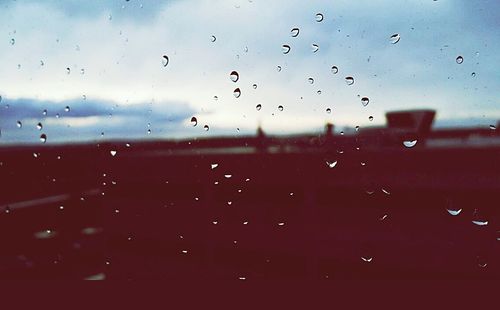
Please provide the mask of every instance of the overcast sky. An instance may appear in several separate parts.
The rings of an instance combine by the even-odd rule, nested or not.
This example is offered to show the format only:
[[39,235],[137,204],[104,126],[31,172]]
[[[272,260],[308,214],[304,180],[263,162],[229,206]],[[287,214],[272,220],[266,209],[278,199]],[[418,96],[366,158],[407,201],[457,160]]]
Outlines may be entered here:
[[[107,1],[91,0],[41,1],[1,0],[0,5],[2,16],[0,26],[0,143],[38,143],[41,133],[47,134],[47,143],[118,138],[124,139],[201,137],[252,134],[260,123],[266,132],[281,134],[319,131],[328,120],[338,127],[383,125],[385,112],[397,109],[429,108],[437,110],[438,124],[487,127],[500,118],[499,98],[500,80],[500,0],[336,0],[332,1],[298,0],[187,0],[181,1],[125,0]],[[236,84],[229,77],[233,70],[240,74]],[[232,92],[238,87],[242,95],[236,99]],[[355,83],[349,86],[344,79],[350,75]],[[396,44],[389,38],[396,33],[400,38]],[[197,117],[198,125],[193,127],[189,119]],[[292,36],[292,28],[300,28],[297,37]],[[370,98],[367,107],[360,100],[364,97]],[[323,14],[323,20],[318,23],[316,13]],[[338,73],[332,74],[332,66],[338,67]],[[285,55],[283,45],[291,46]],[[463,63],[457,63],[457,56],[463,57]],[[165,66],[164,54],[170,59]],[[313,43],[320,47],[315,53]]]

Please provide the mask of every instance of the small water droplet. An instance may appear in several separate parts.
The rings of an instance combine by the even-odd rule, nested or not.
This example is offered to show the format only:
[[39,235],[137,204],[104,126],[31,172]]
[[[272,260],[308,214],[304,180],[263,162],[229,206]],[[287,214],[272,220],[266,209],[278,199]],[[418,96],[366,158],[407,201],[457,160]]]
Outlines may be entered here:
[[117,152],[116,150],[111,150],[110,152],[111,156],[115,157],[114,156],[118,153]]
[[326,111],[326,113],[330,114],[331,112],[331,108],[327,108]]
[[310,83],[308,84],[313,84],[314,83],[314,79],[311,77],[310,77],[306,80]]
[[317,44],[312,44],[311,46],[313,54],[314,53],[316,53],[319,49],[319,45]]
[[232,174],[226,174],[223,176],[227,179],[230,179],[232,176]]
[[44,143],[46,142],[47,138],[46,134],[41,134],[40,139],[41,142]]
[[337,74],[339,70],[338,67],[334,66],[331,67],[331,71],[333,74]]
[[10,39],[10,44],[13,45],[15,44],[15,39],[13,38]]
[[321,13],[317,13],[315,16],[315,20],[318,22],[322,22],[324,18],[324,15]]
[[281,66],[277,66],[277,71],[280,72],[281,72],[282,68]]
[[71,70],[68,66],[66,69],[66,73],[69,74],[70,74]]
[[47,115],[47,111],[45,108],[42,113],[45,117]]
[[83,75],[85,74],[85,70],[83,67],[80,71],[80,74]]
[[396,34],[391,35],[389,39],[391,44],[395,44],[399,42],[400,40],[400,36],[397,32]]
[[241,90],[238,88],[236,88],[233,92],[233,94],[235,98],[239,98],[241,95]]
[[473,71],[471,74],[472,77],[475,77],[476,75],[475,71],[474,73]]
[[449,209],[447,208],[446,210],[450,215],[455,216],[459,215],[461,213],[462,209]]
[[65,112],[69,112],[70,111],[70,107],[68,106],[66,106],[64,110]]
[[208,125],[204,125],[204,129],[205,131],[209,131],[209,126]]
[[369,118],[369,121],[373,121],[374,117],[373,119],[373,116],[369,116],[368,120]]
[[408,148],[412,148],[413,147],[417,144],[417,140],[405,140],[407,141],[403,141],[403,145]]
[[283,109],[284,109],[282,105],[279,105],[278,108],[279,111],[283,111]]
[[253,89],[257,89],[257,84],[254,84],[252,85]]
[[257,104],[256,106],[256,110],[259,111],[261,110],[262,106],[261,104]]
[[284,222],[280,222],[279,221],[278,226],[283,226],[286,224]]
[[365,262],[369,263],[372,262],[373,258],[374,257],[361,257],[361,259]]
[[187,254],[189,252],[187,250],[183,250],[181,251],[183,254]]
[[193,116],[190,121],[192,126],[193,126],[193,127],[197,125],[197,118]]
[[18,128],[22,128],[22,122],[21,121],[17,121],[17,123],[16,123]]
[[215,42],[217,38],[215,37],[217,36],[213,35],[211,37],[211,42]]
[[382,188],[381,190],[384,194],[389,195],[390,195],[390,192],[387,190]]
[[457,64],[462,64],[464,59],[463,58],[462,56],[457,56],[456,61]]
[[473,220],[472,223],[479,226],[484,226],[488,225],[488,221],[482,220]]
[[345,81],[347,85],[353,85],[354,83],[354,78],[351,76],[347,76],[346,78],[345,76]]
[[289,45],[284,44],[283,46],[282,44],[282,50],[283,54],[288,54],[290,52],[291,48]]
[[326,163],[329,168],[333,168],[337,165],[337,161],[326,161]]
[[43,60],[40,60],[40,66],[44,66],[45,64]]
[[217,168],[219,165],[218,163],[213,163],[212,162],[211,167],[212,170]]
[[236,71],[232,71],[230,74],[230,79],[231,81],[236,83],[239,79],[239,73]]
[[299,28],[292,28],[291,31],[291,35],[292,37],[296,37],[298,36],[300,31]]
[[496,130],[496,126],[494,125],[489,125],[490,130]]
[[361,98],[361,101],[362,105],[366,107],[369,103],[369,99],[368,97],[365,97]]
[[167,55],[163,55],[162,58],[162,63],[163,67],[166,67],[169,63],[169,57]]

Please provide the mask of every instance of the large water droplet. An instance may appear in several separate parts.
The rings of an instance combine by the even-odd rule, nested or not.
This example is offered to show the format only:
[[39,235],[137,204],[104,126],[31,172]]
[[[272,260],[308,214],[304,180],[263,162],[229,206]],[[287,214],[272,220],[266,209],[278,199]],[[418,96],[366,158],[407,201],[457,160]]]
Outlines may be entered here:
[[288,45],[284,44],[283,46],[282,44],[282,50],[283,54],[288,54],[290,51],[291,47]]
[[162,58],[162,63],[163,67],[166,67],[169,63],[169,57],[167,55],[163,55]]
[[489,125],[490,130],[496,130],[496,126],[494,125]]
[[319,45],[317,44],[312,44],[311,46],[313,54],[314,53],[316,53],[319,49]]
[[259,111],[261,110],[262,106],[261,104],[257,104],[256,106],[256,110]]
[[237,82],[239,79],[239,73],[235,71],[232,71],[230,74],[230,80],[233,82]]
[[337,161],[326,161],[326,163],[329,168],[333,168],[337,165]]
[[369,98],[367,97],[362,97],[361,100],[362,105],[366,107],[369,103]]
[[39,122],[36,126],[36,127],[38,130],[42,130],[43,126],[42,123]]
[[337,74],[339,70],[338,71],[338,67],[334,66],[331,67],[331,71],[333,74]]
[[453,216],[456,216],[460,214],[462,210],[463,209],[446,209],[449,214]]
[[40,139],[41,142],[44,143],[46,142],[47,138],[46,134],[41,134]]
[[241,95],[241,90],[238,88],[236,88],[233,92],[233,94],[235,98],[239,98]]
[[354,83],[354,78],[351,76],[347,76],[346,78],[345,76],[345,81],[347,85],[353,85]]
[[456,63],[458,64],[462,64],[464,59],[463,58],[462,56],[458,56],[456,59]]
[[399,42],[400,40],[400,36],[397,32],[396,34],[391,35],[389,39],[391,44],[395,44]]
[[22,128],[22,122],[21,121],[17,121],[17,126],[18,128]]
[[291,31],[291,35],[292,37],[296,37],[298,36],[300,31],[299,28],[292,28]]
[[278,108],[279,111],[283,111],[283,109],[284,109],[282,105],[279,105]]
[[216,37],[217,36],[213,35],[211,37],[211,42],[215,42],[216,41]]
[[193,127],[197,125],[197,118],[193,116],[190,121],[192,126],[193,126]]
[[417,140],[405,140],[407,141],[403,141],[403,145],[408,148],[412,148],[413,147],[417,144]]
[[306,80],[310,83],[308,84],[313,84],[314,83],[314,79],[311,77],[310,77]]
[[318,22],[322,22],[324,18],[324,15],[321,13],[317,13],[315,16],[315,20]]

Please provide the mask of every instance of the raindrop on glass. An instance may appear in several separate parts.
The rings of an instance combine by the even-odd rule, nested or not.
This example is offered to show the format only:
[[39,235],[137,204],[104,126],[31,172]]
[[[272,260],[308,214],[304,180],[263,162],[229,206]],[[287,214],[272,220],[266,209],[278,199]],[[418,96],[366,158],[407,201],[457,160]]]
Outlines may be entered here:
[[283,111],[283,109],[284,109],[282,105],[279,105],[278,108],[279,111]]
[[361,98],[361,101],[362,105],[366,107],[369,103],[369,99],[368,97],[365,97]]
[[474,73],[473,71],[471,74],[472,77],[475,77],[476,75],[475,71]]
[[403,145],[408,148],[412,148],[413,147],[417,144],[417,140],[406,140],[408,141],[403,141]]
[[281,66],[277,66],[277,71],[280,72],[281,72],[282,68]]
[[312,44],[311,46],[313,54],[314,53],[316,53],[319,49],[319,45],[315,44]]
[[236,88],[233,92],[233,94],[235,98],[239,98],[241,95],[241,90],[238,88]]
[[313,84],[314,83],[314,79],[311,77],[310,77],[306,80],[310,83],[308,84]]
[[456,59],[456,63],[458,64],[462,64],[464,59],[463,58],[462,56],[458,56]]
[[315,16],[315,20],[318,22],[322,22],[324,18],[324,15],[321,13],[317,13]]
[[333,74],[337,74],[339,70],[338,71],[338,67],[334,66],[331,67],[331,71]]
[[396,34],[391,35],[389,39],[391,44],[395,44],[399,42],[400,40],[400,35],[396,33]]
[[38,123],[36,126],[36,127],[38,130],[42,130],[43,126],[42,123]]
[[326,161],[326,163],[329,168],[333,168],[337,165],[337,161]]
[[211,166],[211,168],[212,170],[217,168],[217,167],[220,165],[216,163],[212,163]]
[[163,55],[162,58],[162,64],[165,68],[168,64],[169,62],[169,57],[167,55]]
[[69,74],[70,74],[71,70],[68,66],[66,69],[66,73]]
[[114,156],[112,157],[116,156],[117,152],[116,150],[111,150],[110,152],[111,156]]
[[296,37],[298,36],[300,31],[299,28],[292,28],[291,31],[291,35],[292,37]]
[[290,51],[291,47],[288,45],[284,44],[283,46],[282,44],[282,50],[283,54],[288,54]]
[[259,111],[261,110],[262,106],[261,104],[257,104],[256,106],[256,110]]
[[211,38],[211,42],[215,42],[216,40],[216,36],[212,35]]
[[257,84],[254,84],[252,85],[253,89],[257,89]]
[[331,112],[331,108],[327,108],[326,111],[326,113],[330,114]]
[[239,76],[238,72],[234,71],[233,70],[230,74],[230,80],[233,82],[237,82],[239,80]]
[[317,92],[318,95],[321,95],[322,93],[321,89],[320,91],[319,89]]
[[193,127],[197,125],[197,118],[193,116],[190,121],[192,126],[193,126]]
[[369,116],[368,120],[369,118],[369,121],[373,121],[374,117],[373,119],[373,116]]
[[492,130],[496,130],[496,126],[494,125],[489,125],[489,128]]
[[446,209],[449,214],[453,216],[456,216],[460,214],[462,210],[463,209],[455,209],[457,210],[451,209]]
[[372,262],[373,258],[371,257],[361,257],[361,259],[365,262],[369,263]]
[[353,85],[354,83],[354,78],[351,76],[347,76],[346,78],[345,76],[345,81],[347,85]]
[[45,117],[47,115],[47,111],[45,108],[42,113]]
[[41,134],[40,139],[41,142],[44,143],[46,142],[47,138],[46,134]]
[[70,111],[70,107],[68,106],[66,106],[64,110],[65,112],[69,112]]
[[479,226],[484,226],[488,225],[488,221],[480,220],[473,220],[472,223]]
[[80,71],[80,74],[83,75],[85,74],[85,69],[82,68]]
[[15,43],[15,39],[13,38],[11,38],[10,43],[12,45],[16,44]]
[[209,126],[208,125],[204,125],[204,129],[205,131],[209,131]]
[[18,128],[22,128],[22,122],[21,121],[17,121],[17,126]]

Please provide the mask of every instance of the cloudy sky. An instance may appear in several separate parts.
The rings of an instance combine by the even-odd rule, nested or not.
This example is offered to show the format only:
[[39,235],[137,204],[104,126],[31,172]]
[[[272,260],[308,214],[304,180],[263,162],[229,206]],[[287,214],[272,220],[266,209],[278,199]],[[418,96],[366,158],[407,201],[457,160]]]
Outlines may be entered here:
[[[47,135],[47,143],[112,139],[128,139],[205,137],[254,133],[259,124],[268,132],[279,134],[319,131],[328,120],[338,127],[384,125],[384,112],[397,109],[430,108],[438,110],[437,126],[488,126],[500,119],[499,97],[500,81],[500,2],[496,0],[337,0],[333,1],[299,0],[149,0],[25,1],[1,0],[0,47],[0,143],[38,143],[42,133]],[[240,73],[236,83],[229,78],[232,71]],[[354,83],[348,86],[345,77],[353,77]],[[233,93],[238,87],[242,94],[237,99]],[[370,98],[365,107],[360,100],[364,97]],[[194,115],[198,121],[195,127],[190,121]],[[400,37],[397,43],[390,37],[396,34]],[[464,62],[456,63],[460,55]],[[332,66],[339,68],[335,75]]]

